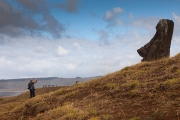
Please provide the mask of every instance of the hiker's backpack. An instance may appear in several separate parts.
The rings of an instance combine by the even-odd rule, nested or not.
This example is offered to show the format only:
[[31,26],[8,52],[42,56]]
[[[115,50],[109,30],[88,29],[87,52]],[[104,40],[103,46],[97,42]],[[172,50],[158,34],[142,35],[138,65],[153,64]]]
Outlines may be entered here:
[[28,88],[26,89],[30,89],[31,87],[31,83],[29,81],[28,85]]

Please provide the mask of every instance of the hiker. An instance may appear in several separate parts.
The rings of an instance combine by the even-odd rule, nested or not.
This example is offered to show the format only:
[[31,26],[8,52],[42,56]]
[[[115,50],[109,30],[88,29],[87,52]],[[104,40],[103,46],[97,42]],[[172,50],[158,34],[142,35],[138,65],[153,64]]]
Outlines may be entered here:
[[38,80],[38,78],[35,79],[37,80],[30,79],[30,82],[28,84],[28,88],[30,91],[30,98],[35,97],[35,89],[34,85]]

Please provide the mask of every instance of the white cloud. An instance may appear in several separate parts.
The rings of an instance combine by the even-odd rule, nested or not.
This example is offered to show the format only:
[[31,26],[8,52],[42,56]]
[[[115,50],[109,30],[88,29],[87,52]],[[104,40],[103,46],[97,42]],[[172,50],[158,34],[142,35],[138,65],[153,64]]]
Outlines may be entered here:
[[[177,35],[177,36],[180,36],[179,31],[180,31],[180,16],[177,15],[176,13],[173,12],[172,15],[174,19],[174,33],[173,34],[175,34],[175,37]],[[174,35],[173,35],[174,36]]]
[[114,8],[113,7],[113,12],[116,13],[121,13],[125,11],[121,8],[119,7],[118,7]]
[[[61,40],[40,40],[40,38],[29,38],[27,39],[10,39],[11,44],[7,45],[0,45],[0,56],[5,56],[0,58],[0,62],[1,66],[0,69],[0,73],[1,79],[12,78],[20,78],[24,76],[35,77],[48,77],[52,76],[63,77],[74,77],[79,76],[84,77],[91,76],[104,75],[111,72],[118,70],[125,66],[137,61],[136,58],[131,58],[130,62],[126,62],[128,64],[120,64],[129,60],[126,60],[130,58],[127,55],[137,54],[135,49],[134,52],[127,50],[126,52],[124,49],[124,42],[128,42],[128,40],[120,41],[116,39],[112,41],[110,46],[99,46],[99,41],[92,41],[84,39],[70,38],[61,38]],[[104,31],[98,31],[105,36],[109,34]],[[62,56],[61,57],[57,56],[57,53]],[[15,40],[17,43],[12,42]],[[126,45],[127,48],[130,45]]]
[[76,68],[74,64],[70,63],[71,64],[67,64],[67,69],[72,70],[74,70]]
[[42,46],[37,46],[35,49],[36,52],[46,52],[48,50]]
[[120,25],[121,23],[122,22],[118,19],[114,20],[114,22],[115,25]]
[[81,48],[81,46],[77,43],[76,42],[72,45],[77,49],[80,50]]
[[174,19],[173,22],[174,20],[174,29],[171,45],[171,56],[173,56],[179,53],[180,53],[180,46],[179,48],[180,42],[180,33],[179,35],[180,27],[180,16],[179,16],[175,13],[173,11],[172,15]]
[[148,30],[152,31],[156,31],[156,28],[155,28],[158,23],[160,19],[161,19],[163,18],[155,17],[152,17],[148,18],[141,18],[133,20],[130,24],[132,27],[139,28],[143,29],[147,31],[147,30],[150,31]]
[[114,7],[112,11],[106,11],[105,16],[104,14],[104,19],[107,23],[108,21],[108,23],[107,27],[118,26],[121,24],[120,16],[122,12],[123,14],[124,10],[123,9],[119,7],[115,7],[115,9]]
[[103,30],[96,31],[97,33],[98,35],[99,33],[100,38],[99,36],[100,44],[101,45],[109,45],[110,44],[109,41],[109,36],[108,32],[107,32]]
[[59,45],[57,49],[58,56],[59,55],[65,55],[69,54],[69,51],[65,49]]
[[130,12],[128,17],[131,19],[134,18],[133,14],[131,13]]
[[105,20],[109,20],[113,18],[114,14],[110,11],[107,11],[104,16]]
[[176,19],[174,20],[180,24],[180,16],[176,15],[174,12],[172,14],[174,19]]
[[[35,37],[12,38],[7,36],[0,38],[7,41],[0,45],[0,73],[1,79],[8,78],[20,78],[24,76],[35,77],[49,77],[53,76],[62,77],[75,77],[79,76],[84,77],[91,76],[104,75],[121,69],[126,66],[134,64],[140,62],[142,58],[138,55],[137,50],[138,49],[150,41],[154,35],[156,31],[155,27],[160,19],[160,18],[146,18],[142,18],[138,19],[132,19],[130,24],[131,28],[124,33],[119,33],[114,36],[106,30],[96,30],[95,32],[100,36],[99,39],[102,40],[100,46],[99,41],[95,41],[81,38],[71,38],[65,37],[60,39],[54,40],[50,40],[38,37],[34,38]],[[180,52],[179,42],[180,36],[176,30],[173,35],[172,43],[171,48],[171,56],[172,56]],[[142,32],[143,30],[147,33]],[[107,41],[108,45],[105,44]],[[178,24],[178,22],[175,23]]]
[[7,67],[11,67],[13,64],[13,62],[12,61],[7,59],[3,57],[0,57],[0,61],[1,67],[5,67],[3,68]]

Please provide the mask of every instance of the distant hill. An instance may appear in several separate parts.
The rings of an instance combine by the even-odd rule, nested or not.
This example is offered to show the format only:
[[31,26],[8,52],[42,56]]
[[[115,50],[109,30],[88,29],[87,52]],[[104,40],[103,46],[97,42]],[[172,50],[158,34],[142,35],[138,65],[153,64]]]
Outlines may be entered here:
[[174,57],[170,58],[165,58],[160,60],[149,62],[142,62],[138,64],[132,66],[128,66],[119,71],[105,76],[100,78],[96,78],[87,82],[83,82],[62,88],[59,88],[53,92],[43,92],[43,88],[39,88],[37,92],[41,90],[42,92],[34,98],[30,99],[28,97],[28,92],[15,97],[5,98],[0,98],[0,112],[1,120],[21,120],[19,119],[28,120],[50,120],[54,119],[63,120],[178,120],[180,117],[180,53]]

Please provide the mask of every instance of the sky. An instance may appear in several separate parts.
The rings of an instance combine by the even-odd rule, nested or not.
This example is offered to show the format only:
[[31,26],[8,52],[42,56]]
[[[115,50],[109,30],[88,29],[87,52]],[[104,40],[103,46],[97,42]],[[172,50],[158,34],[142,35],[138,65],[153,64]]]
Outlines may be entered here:
[[171,45],[170,57],[172,57],[180,52],[180,8],[179,10],[180,0],[0,0],[0,79],[30,78],[43,77],[62,77],[66,78],[75,77],[90,77],[104,75],[120,70],[124,67],[133,65],[141,62],[142,56],[141,58],[136,50],[143,46],[152,39],[156,31],[155,28],[160,19],[169,19],[174,21],[174,30]]

